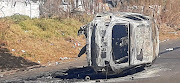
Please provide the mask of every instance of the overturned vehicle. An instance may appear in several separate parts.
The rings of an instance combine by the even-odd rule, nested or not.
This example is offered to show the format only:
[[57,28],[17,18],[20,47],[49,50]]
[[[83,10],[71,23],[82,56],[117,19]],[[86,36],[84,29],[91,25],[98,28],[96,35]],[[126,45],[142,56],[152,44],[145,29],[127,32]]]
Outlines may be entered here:
[[80,56],[79,57],[85,53],[87,54],[87,59],[89,67],[90,66],[97,72],[109,72],[109,74],[116,73],[114,74],[120,73],[124,70],[128,69],[132,67],[147,64],[151,64],[155,60],[158,55],[159,49],[159,37],[158,28],[154,20],[151,18],[147,16],[141,15],[143,14],[131,13],[119,12],[117,13],[101,13],[97,14],[93,21],[88,24],[81,27],[80,28],[78,32],[78,35],[84,34],[86,38],[86,44],[81,50],[78,56]]

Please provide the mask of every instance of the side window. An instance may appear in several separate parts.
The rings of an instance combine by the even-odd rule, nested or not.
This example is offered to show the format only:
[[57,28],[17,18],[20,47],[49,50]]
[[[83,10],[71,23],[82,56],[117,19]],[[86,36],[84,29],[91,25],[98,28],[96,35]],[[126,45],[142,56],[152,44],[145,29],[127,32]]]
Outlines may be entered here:
[[112,52],[113,58],[115,62],[121,64],[119,63],[124,63],[128,62],[128,27],[125,25],[114,25],[112,31],[112,50],[113,54]]

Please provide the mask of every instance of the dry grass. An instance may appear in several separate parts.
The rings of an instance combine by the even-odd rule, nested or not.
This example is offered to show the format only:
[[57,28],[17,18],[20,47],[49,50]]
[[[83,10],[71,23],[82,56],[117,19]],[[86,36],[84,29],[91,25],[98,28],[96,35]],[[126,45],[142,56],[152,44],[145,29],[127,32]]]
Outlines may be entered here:
[[[154,16],[154,18],[159,26],[160,36],[160,40],[173,39],[175,39],[180,38],[180,5],[179,7],[180,3],[180,0],[129,0],[130,2],[130,4],[121,5],[124,6],[143,6],[144,8],[143,7],[143,13],[141,8],[139,8],[127,11],[129,10],[126,9],[122,11],[132,12],[135,12],[144,14],[152,17]],[[157,7],[149,8],[153,6],[155,6]]]
[[169,26],[166,26],[168,25],[164,23],[160,25],[160,34],[159,32],[160,39],[161,41],[169,39],[175,39],[180,38],[180,27],[178,28],[173,28]]
[[[5,44],[6,46],[11,52],[14,56],[19,56],[31,61],[36,62],[40,61],[41,63],[42,64],[50,62],[59,61],[60,56],[61,57],[67,57],[72,58],[77,57],[78,52],[79,54],[79,49],[85,44],[85,40],[81,37],[77,37],[77,31],[81,25],[85,24],[91,20],[88,15],[81,16],[77,16],[73,18],[67,19],[48,18],[34,19],[30,19],[29,17],[25,16],[20,16],[16,15],[16,16],[9,17],[1,19],[0,20],[0,44]],[[179,3],[175,3],[177,2],[177,0],[173,1],[167,0],[167,2],[162,2],[158,0],[160,4],[156,4],[156,2],[152,1],[146,3],[147,9],[144,11],[151,11],[143,14],[150,15],[151,15],[152,11],[148,7],[150,5],[160,5],[163,7],[159,10],[161,11],[160,15],[156,15],[155,18],[157,21],[160,27],[159,26],[160,34],[160,40],[171,39],[175,39],[180,37],[180,16],[179,18],[180,12]],[[143,1],[145,2],[138,0],[141,2],[133,3],[130,4],[134,5],[143,5],[147,1],[145,0]],[[82,46],[77,47],[77,45],[74,49],[74,43],[81,43]],[[141,13],[140,12],[139,10],[134,10],[132,11]],[[26,52],[22,52],[23,49]],[[137,4],[140,3],[142,4]]]
[[[78,28],[82,25],[82,23],[73,19],[64,19],[60,20],[52,19],[44,19],[46,18],[40,19],[29,19],[31,18],[21,19],[25,17],[23,16],[19,17],[13,20],[14,16],[6,18],[0,20],[1,36],[0,34],[1,41],[6,42],[6,46],[11,52],[14,56],[19,56],[31,61],[36,62],[40,61],[40,64],[43,64],[51,62],[60,61],[60,57],[65,57],[72,58],[77,57],[80,48],[84,45],[85,41],[82,37],[77,37],[77,32]],[[82,45],[80,46],[75,46],[74,43],[79,43]]]

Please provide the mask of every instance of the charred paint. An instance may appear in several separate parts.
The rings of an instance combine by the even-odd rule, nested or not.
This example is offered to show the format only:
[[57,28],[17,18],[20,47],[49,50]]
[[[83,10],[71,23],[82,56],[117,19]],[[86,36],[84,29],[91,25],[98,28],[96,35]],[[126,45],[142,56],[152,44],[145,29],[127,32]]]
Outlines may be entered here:
[[[155,23],[153,19],[147,16],[141,15],[143,14],[131,13],[120,12],[116,13],[100,13],[95,17],[93,21],[79,29],[78,34],[84,34],[86,37],[86,50],[82,49],[84,51],[79,53],[81,55],[86,52],[87,56],[87,60],[89,64],[89,66],[93,67],[95,71],[113,71],[115,73],[119,73],[123,70],[131,67],[143,64],[148,64],[153,62],[158,55],[159,49],[159,41],[158,28]],[[107,70],[107,68],[111,69]]]

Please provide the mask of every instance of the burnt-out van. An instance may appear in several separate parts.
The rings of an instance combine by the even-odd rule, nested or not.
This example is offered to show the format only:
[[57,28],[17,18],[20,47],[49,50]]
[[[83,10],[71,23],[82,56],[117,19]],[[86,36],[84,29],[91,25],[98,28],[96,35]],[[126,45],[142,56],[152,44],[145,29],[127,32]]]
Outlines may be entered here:
[[92,67],[94,70],[98,72],[102,71],[107,71],[115,73],[119,73],[126,69],[139,65],[147,64],[151,64],[156,58],[158,56],[159,48],[159,35],[158,28],[153,18],[140,14],[136,13],[116,12],[118,13],[101,13],[97,14],[95,18],[88,24],[81,27],[80,28],[78,32],[78,35],[84,34],[86,38],[86,45],[83,47],[78,56],[80,57],[82,54],[86,53],[87,55],[87,59],[88,65]]

